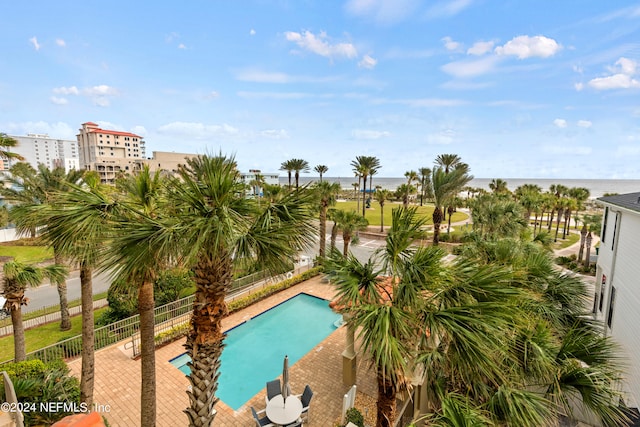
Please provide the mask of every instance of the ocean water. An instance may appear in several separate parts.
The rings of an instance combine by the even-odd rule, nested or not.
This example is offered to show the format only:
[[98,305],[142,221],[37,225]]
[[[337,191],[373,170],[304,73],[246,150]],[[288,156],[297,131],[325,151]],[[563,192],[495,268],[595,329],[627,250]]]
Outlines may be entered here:
[[[636,192],[640,192],[640,180],[619,180],[597,179],[545,179],[533,178],[529,179],[521,178],[503,178],[507,183],[508,188],[513,191],[519,186],[525,184],[535,184],[541,187],[543,191],[547,191],[552,184],[560,184],[569,187],[583,187],[589,189],[591,198],[596,198],[601,197],[606,193],[617,193],[622,194]],[[373,183],[373,187],[380,185],[383,189],[394,190],[400,185],[406,182],[406,178],[398,178],[380,177],[374,176]],[[358,181],[353,177],[323,177],[323,179],[332,182],[339,182],[343,189],[353,189],[352,184]],[[475,178],[468,184],[473,187],[483,188],[489,190],[489,183],[493,180],[490,178]],[[319,177],[301,176],[300,181],[301,185],[311,182],[317,181]],[[280,176],[280,184],[287,184],[287,177]]]

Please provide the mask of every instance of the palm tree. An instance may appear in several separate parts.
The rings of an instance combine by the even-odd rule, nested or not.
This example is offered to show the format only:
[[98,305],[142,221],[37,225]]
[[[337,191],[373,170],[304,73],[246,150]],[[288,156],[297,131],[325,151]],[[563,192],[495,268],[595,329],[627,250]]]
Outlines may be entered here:
[[324,173],[325,173],[328,171],[328,167],[325,165],[316,165],[314,168],[314,172],[315,170],[318,174],[319,172],[319,178],[320,182],[322,182]]
[[289,177],[289,186],[291,189],[291,172],[294,171],[295,183],[295,188],[298,189],[299,187],[299,175],[301,171],[305,173],[309,172],[310,169],[309,164],[306,160],[294,158],[282,163],[281,170],[287,170]]
[[424,200],[429,198],[433,195],[430,194],[431,186],[430,179],[431,181],[431,169],[426,167],[421,167],[418,171],[420,183],[420,206],[422,206]]
[[[584,209],[584,203],[590,198],[590,193],[589,189],[582,187],[573,187],[568,190],[568,196],[572,198],[576,201],[575,214],[576,218],[577,218],[580,211]],[[578,225],[576,219],[575,221],[574,220],[576,230]]]
[[350,163],[354,171],[358,176],[360,181],[361,177],[363,181],[363,198],[362,215],[364,218],[365,214],[366,205],[365,200],[367,196],[367,178],[377,172],[377,170],[379,167],[379,159],[373,156],[356,156],[355,160]]
[[435,165],[444,169],[445,174],[447,174],[456,166],[462,162],[461,158],[456,154],[439,154],[434,162]]
[[0,133],[0,159],[5,159],[10,160],[14,159],[19,160],[24,160],[24,157],[16,153],[11,152],[10,149],[18,146],[19,142],[15,139],[11,137],[4,133]]
[[167,200],[170,208],[163,218],[164,230],[156,235],[159,240],[180,235],[180,243],[176,246],[178,259],[184,259],[185,266],[192,268],[196,287],[192,319],[185,346],[191,359],[189,381],[192,387],[188,392],[190,406],[185,410],[191,426],[210,426],[215,416],[214,406],[218,400],[215,396],[224,336],[221,322],[227,311],[225,297],[232,281],[234,269],[243,266],[249,267],[257,264],[279,273],[290,267],[291,261],[298,251],[311,244],[314,231],[312,224],[312,193],[295,190],[285,195],[280,200],[258,209],[254,200],[244,198],[235,159],[220,155],[216,156],[203,155],[189,160],[168,187]]
[[[43,164],[39,164],[37,173],[30,167],[20,167],[25,163],[18,163],[11,168],[12,176],[6,180],[12,187],[0,189],[0,194],[4,195],[6,199],[12,202],[16,205],[10,214],[10,218],[23,233],[27,232],[34,236],[37,227],[41,226],[34,217],[27,214],[23,208],[36,205],[45,205],[52,202],[52,197],[58,192],[65,191],[68,185],[79,183],[85,175],[86,171],[82,170],[70,170],[67,174],[62,166],[50,170]],[[67,289],[66,278],[56,282],[59,297],[61,318],[60,330],[65,331],[71,329],[71,324],[67,300]],[[55,264],[64,266],[64,261],[59,249],[53,246]]]
[[20,207],[26,214],[35,218],[37,223],[44,224],[41,229],[42,237],[46,243],[58,249],[61,255],[79,265],[80,273],[82,316],[82,361],[80,385],[80,400],[91,407],[93,403],[94,369],[94,323],[92,277],[93,272],[98,263],[105,248],[104,242],[109,241],[110,231],[106,219],[112,209],[116,207],[112,199],[101,185],[97,174],[87,174],[82,184],[67,184],[64,191],[56,193],[49,204]]
[[488,186],[494,192],[492,193],[501,194],[505,194],[509,193],[509,190],[507,184],[508,183],[504,180],[499,178],[497,179],[492,179]]
[[385,189],[377,189],[374,194],[375,200],[379,203],[380,207],[381,222],[380,229],[380,233],[384,232],[384,207],[386,200],[390,197],[390,192]]
[[326,240],[326,230],[327,212],[330,206],[334,205],[336,201],[336,197],[341,188],[339,183],[330,183],[321,181],[313,188],[319,201],[319,236],[320,240],[319,249],[319,256],[322,260],[325,256]]
[[468,169],[464,167],[452,169],[448,174],[443,167],[439,166],[432,171],[432,177],[431,181],[433,186],[434,202],[435,207],[432,216],[434,231],[433,244],[438,246],[439,240],[440,228],[443,218],[443,207],[448,206],[451,198],[457,194],[474,177],[467,173]]
[[[417,171],[411,170],[410,171],[406,171],[404,175],[407,180],[407,187],[411,187],[413,182],[420,184]],[[417,193],[417,188],[416,191]]]
[[396,192],[397,197],[401,199],[403,203],[403,207],[407,208],[409,205],[410,196],[418,192],[415,186],[404,183],[397,187]]
[[349,245],[355,232],[366,229],[368,225],[368,220],[354,211],[348,211],[336,210],[333,216],[333,220],[337,228],[342,231],[343,241],[343,255],[347,257]]
[[67,272],[65,268],[59,265],[52,265],[44,268],[40,268],[12,261],[4,264],[3,271],[4,275],[3,280],[3,294],[6,299],[4,308],[10,311],[13,328],[14,344],[14,361],[19,362],[25,360],[26,356],[26,349],[21,307],[27,304],[28,300],[25,296],[25,291],[27,287],[36,287],[40,285],[45,277],[49,278],[52,282],[57,282],[63,280]]
[[472,201],[472,220],[474,232],[478,233],[482,239],[495,240],[507,237],[516,239],[525,228],[527,224],[522,214],[522,207],[516,202],[509,199],[505,199],[494,193],[484,195],[480,196]]
[[292,180],[292,173],[294,169],[293,158],[292,160],[288,160],[281,163],[280,171],[281,170],[287,171],[288,179],[288,188],[291,189],[292,187],[291,178]]
[[[166,206],[163,196],[165,183],[159,170],[151,174],[146,164],[142,170],[134,175],[128,175],[119,185],[122,196],[117,214],[110,217],[114,233],[108,243],[109,248],[101,263],[102,268],[111,272],[114,281],[128,284],[138,288],[137,302],[140,319],[141,371],[141,426],[156,426],[155,326],[154,311],[155,304],[154,293],[154,284],[162,271],[167,269],[175,257],[174,249],[179,243],[179,237],[166,232],[165,226],[160,220]],[[163,238],[158,240],[158,233],[164,233]]]
[[373,190],[373,176],[376,175],[381,167],[380,161],[377,157],[373,156],[369,156],[370,169],[369,178],[369,186],[370,190]]

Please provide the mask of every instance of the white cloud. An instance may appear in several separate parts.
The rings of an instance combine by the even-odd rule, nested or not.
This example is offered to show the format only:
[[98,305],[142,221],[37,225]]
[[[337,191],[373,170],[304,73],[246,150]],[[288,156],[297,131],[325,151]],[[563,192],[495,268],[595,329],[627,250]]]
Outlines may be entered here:
[[100,128],[121,131],[127,131],[127,129],[121,125],[106,121],[96,121]]
[[589,128],[592,126],[592,122],[587,120],[579,120],[577,123],[578,126],[581,127],[585,128]]
[[290,137],[288,133],[285,129],[267,129],[269,130],[264,130],[260,132],[260,135],[267,138],[280,140],[281,139],[289,139]]
[[186,45],[182,43],[181,43],[177,45],[178,49],[187,49]]
[[0,123],[0,128],[2,128],[5,133],[16,135],[25,135],[29,133],[46,134],[56,138],[75,140],[76,131],[65,122],[50,123],[42,121],[36,122],[25,122],[17,123],[13,122],[7,123]]
[[116,95],[117,91],[112,86],[104,85],[99,85],[91,87],[84,88],[82,92],[88,96],[97,96]]
[[357,50],[353,44],[349,43],[341,43],[331,44],[328,40],[328,35],[324,32],[320,32],[317,36],[308,30],[301,33],[295,32],[285,32],[285,36],[287,40],[295,43],[302,49],[330,59],[344,57],[351,59],[357,57]]
[[66,98],[62,97],[51,96],[50,99],[50,100],[53,104],[60,105],[64,105],[68,104],[68,100]]
[[237,92],[237,96],[247,99],[273,99],[280,100],[297,99],[301,99],[315,97],[314,94],[299,92],[260,92],[242,91]]
[[455,61],[444,65],[440,68],[446,73],[461,78],[466,78],[484,74],[491,72],[495,69],[495,67],[500,60],[500,58],[493,56],[489,56],[479,59]]
[[593,151],[591,147],[587,146],[570,146],[559,144],[558,145],[548,146],[544,146],[543,149],[544,152],[557,155],[562,155],[566,154],[573,155],[590,155]]
[[574,84],[574,89],[575,87],[576,91],[582,91],[584,88],[584,84],[581,82],[579,82]]
[[578,65],[573,65],[572,68],[574,72],[581,74],[583,74],[584,70],[582,66]]
[[372,57],[368,55],[364,55],[362,59],[358,64],[359,67],[368,69],[372,69],[376,66],[378,61]]
[[457,90],[474,90],[483,89],[489,87],[493,85],[493,83],[487,82],[473,82],[466,80],[453,80],[443,83],[440,87],[444,89]]
[[57,46],[61,47],[65,47],[66,46],[66,42],[62,39],[59,38],[55,40]]
[[429,98],[403,99],[395,99],[379,98],[372,101],[375,104],[396,104],[407,105],[411,107],[451,107],[463,105],[468,102],[455,99]]
[[616,74],[608,77],[595,78],[589,81],[588,85],[597,90],[622,89],[636,88],[640,88],[640,81],[637,80],[628,75],[620,74]]
[[36,36],[35,36],[31,38],[30,37],[29,41],[33,46],[36,51],[39,51],[41,47],[41,45],[39,44]]
[[356,139],[371,140],[375,140],[391,136],[391,133],[387,131],[380,131],[372,130],[356,129],[351,132],[352,137]]
[[472,47],[467,50],[467,54],[471,55],[480,56],[485,54],[489,52],[493,49],[494,43],[493,41],[479,41],[474,43]]
[[147,135],[147,131],[145,127],[140,125],[137,125],[132,128],[131,127],[131,132],[138,135],[142,136],[146,136]]
[[441,17],[447,17],[456,15],[461,12],[472,4],[474,0],[442,0],[431,7],[427,12],[427,16],[432,18]]
[[72,86],[68,87],[63,87],[55,88],[53,89],[53,93],[57,94],[66,95],[79,95],[80,92],[76,86]]
[[349,0],[345,5],[346,11],[352,15],[368,17],[381,24],[391,24],[399,22],[410,16],[416,9],[419,5],[419,0]]
[[264,83],[288,83],[292,81],[292,77],[285,73],[275,72],[266,72],[258,70],[244,70],[237,73],[235,77],[237,80],[244,81]]
[[237,134],[239,130],[227,124],[217,125],[209,125],[201,123],[191,122],[173,122],[168,124],[160,126],[158,129],[159,133],[175,136],[199,139],[209,139],[213,137],[223,135],[228,136]]
[[250,35],[253,36],[257,33],[256,32],[254,29],[251,29],[249,32]]
[[170,32],[165,38],[165,39],[167,43],[171,43],[172,42],[180,37],[179,33],[175,32]]
[[495,52],[499,55],[507,55],[516,56],[520,59],[523,59],[531,57],[541,57],[545,58],[555,55],[562,47],[553,39],[542,36],[536,36],[530,37],[525,35],[515,37],[504,45],[495,48]]
[[589,86],[597,90],[619,89],[640,88],[640,81],[631,77],[636,74],[638,69],[638,63],[635,61],[624,57],[620,57],[613,66],[607,68],[613,74],[609,76],[595,78],[589,81]]
[[[626,145],[618,146],[615,153],[617,157],[623,157],[636,156],[640,155],[640,145],[636,144],[634,145]],[[629,138],[633,141],[634,141],[638,138]]]
[[566,128],[567,126],[567,121],[564,119],[555,119],[553,122],[556,127],[561,128]]
[[456,135],[452,129],[447,129],[437,133],[433,133],[426,136],[426,143],[433,145],[448,145],[455,141],[454,140]]
[[211,91],[207,96],[208,99],[215,99],[219,97],[220,96],[219,92],[215,91]]
[[455,51],[461,48],[462,48],[462,44],[453,40],[450,36],[446,36],[441,39],[446,49],[450,51]]

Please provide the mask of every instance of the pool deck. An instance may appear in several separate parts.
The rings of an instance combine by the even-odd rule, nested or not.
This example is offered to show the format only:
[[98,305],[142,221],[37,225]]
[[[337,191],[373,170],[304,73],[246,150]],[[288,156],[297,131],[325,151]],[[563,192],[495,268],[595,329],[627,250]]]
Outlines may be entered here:
[[[290,368],[290,383],[294,394],[301,394],[306,384],[310,385],[314,393],[310,409],[310,423],[315,426],[333,426],[340,416],[343,396],[350,387],[342,385],[342,352],[345,346],[346,327],[340,327]],[[122,351],[119,344],[95,352],[95,383],[94,400],[97,405],[109,405],[109,413],[103,412],[112,427],[128,427],[140,424],[140,361],[132,359]],[[188,398],[185,392],[189,384],[187,378],[168,361],[185,351],[184,338],[156,350],[157,394],[157,426],[162,427],[184,426],[188,424],[183,410],[188,404]],[[229,329],[301,292],[331,300],[334,292],[331,286],[316,277],[279,293],[228,316],[223,322],[224,330]],[[216,405],[217,414],[214,422],[214,426],[255,426],[249,406],[261,410],[265,408],[264,389],[237,411],[219,401]],[[376,397],[375,377],[366,364],[360,362],[358,368],[357,386],[359,392]],[[68,364],[72,372],[79,377],[81,362],[78,358]]]

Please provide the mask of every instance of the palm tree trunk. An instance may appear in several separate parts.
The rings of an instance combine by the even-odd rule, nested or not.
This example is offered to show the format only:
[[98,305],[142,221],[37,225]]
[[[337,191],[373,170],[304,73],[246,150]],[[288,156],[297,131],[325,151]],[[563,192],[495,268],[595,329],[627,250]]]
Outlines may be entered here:
[[327,207],[321,206],[319,218],[320,223],[319,226],[320,241],[319,244],[319,255],[322,260],[325,256],[326,250],[326,227]]
[[82,262],[80,268],[81,295],[82,317],[82,348],[81,353],[82,359],[80,389],[81,394],[80,398],[89,408],[93,406],[94,376],[95,364],[94,353],[95,345],[93,300],[92,285],[92,269],[84,262]]
[[396,394],[392,384],[381,375],[383,374],[379,372],[377,376],[378,390],[376,427],[392,427],[395,421],[396,415]]
[[26,349],[25,342],[24,327],[22,317],[21,307],[19,306],[12,305],[11,312],[11,317],[13,329],[14,339],[14,361],[17,362],[24,361],[26,358]]
[[368,177],[364,176],[363,183],[363,197],[362,216],[365,217],[366,202],[366,198],[367,178]]
[[[56,284],[59,297],[60,309],[61,316],[60,327],[60,331],[65,331],[70,330],[72,326],[70,318],[67,297],[67,288],[66,279]],[[59,265],[63,265],[62,257],[57,253],[53,255],[55,264]]]
[[138,308],[140,319],[141,370],[141,421],[140,425],[143,427],[155,427],[156,423],[156,383],[155,360],[154,301],[154,295],[153,282],[150,280],[145,280],[139,288],[138,293]]
[[221,321],[227,314],[227,307],[224,299],[232,278],[232,264],[231,255],[222,249],[218,254],[206,255],[201,257],[194,270],[196,287],[192,320],[185,347],[192,361],[190,365],[191,372],[188,378],[191,385],[191,390],[187,391],[189,397],[190,405],[185,411],[189,419],[189,427],[207,427],[211,426],[215,417],[214,405],[219,401],[215,396],[218,385],[218,376],[224,336]]
[[550,234],[554,217],[555,209],[551,209],[549,213],[548,220],[548,231]]
[[535,238],[536,234],[537,227],[538,223],[538,216],[537,212],[535,212],[534,223],[533,237]]
[[343,234],[343,255],[346,257],[348,254],[348,250],[351,239],[351,236],[346,234]]
[[441,226],[442,216],[442,211],[441,207],[437,206],[436,206],[432,215],[432,217],[434,228],[433,244],[436,246],[439,244],[440,224]]
[[450,235],[451,222],[451,218],[454,208],[451,206],[450,205],[447,209],[449,214],[448,218],[448,222],[447,235]]
[[569,210],[568,209],[565,213],[565,221],[563,231],[563,237],[561,238],[565,239],[567,234],[569,231],[570,227],[570,223],[571,211]]
[[338,229],[337,224],[334,222],[331,233],[330,242],[330,246],[332,251],[334,250],[336,246],[336,242]]
[[560,208],[558,211],[558,216],[556,222],[556,229],[555,233],[554,242],[557,242],[557,240],[559,229],[559,225],[561,221],[562,214],[562,210]]
[[380,232],[383,233],[384,231],[384,226],[383,222],[384,218],[383,209],[383,205],[380,205],[381,215],[381,221]]
[[[359,213],[360,207],[360,198],[359,194],[356,194],[357,206],[357,210]],[[359,193],[360,189],[361,182],[361,178],[359,175],[358,177],[358,186],[357,190]]]

